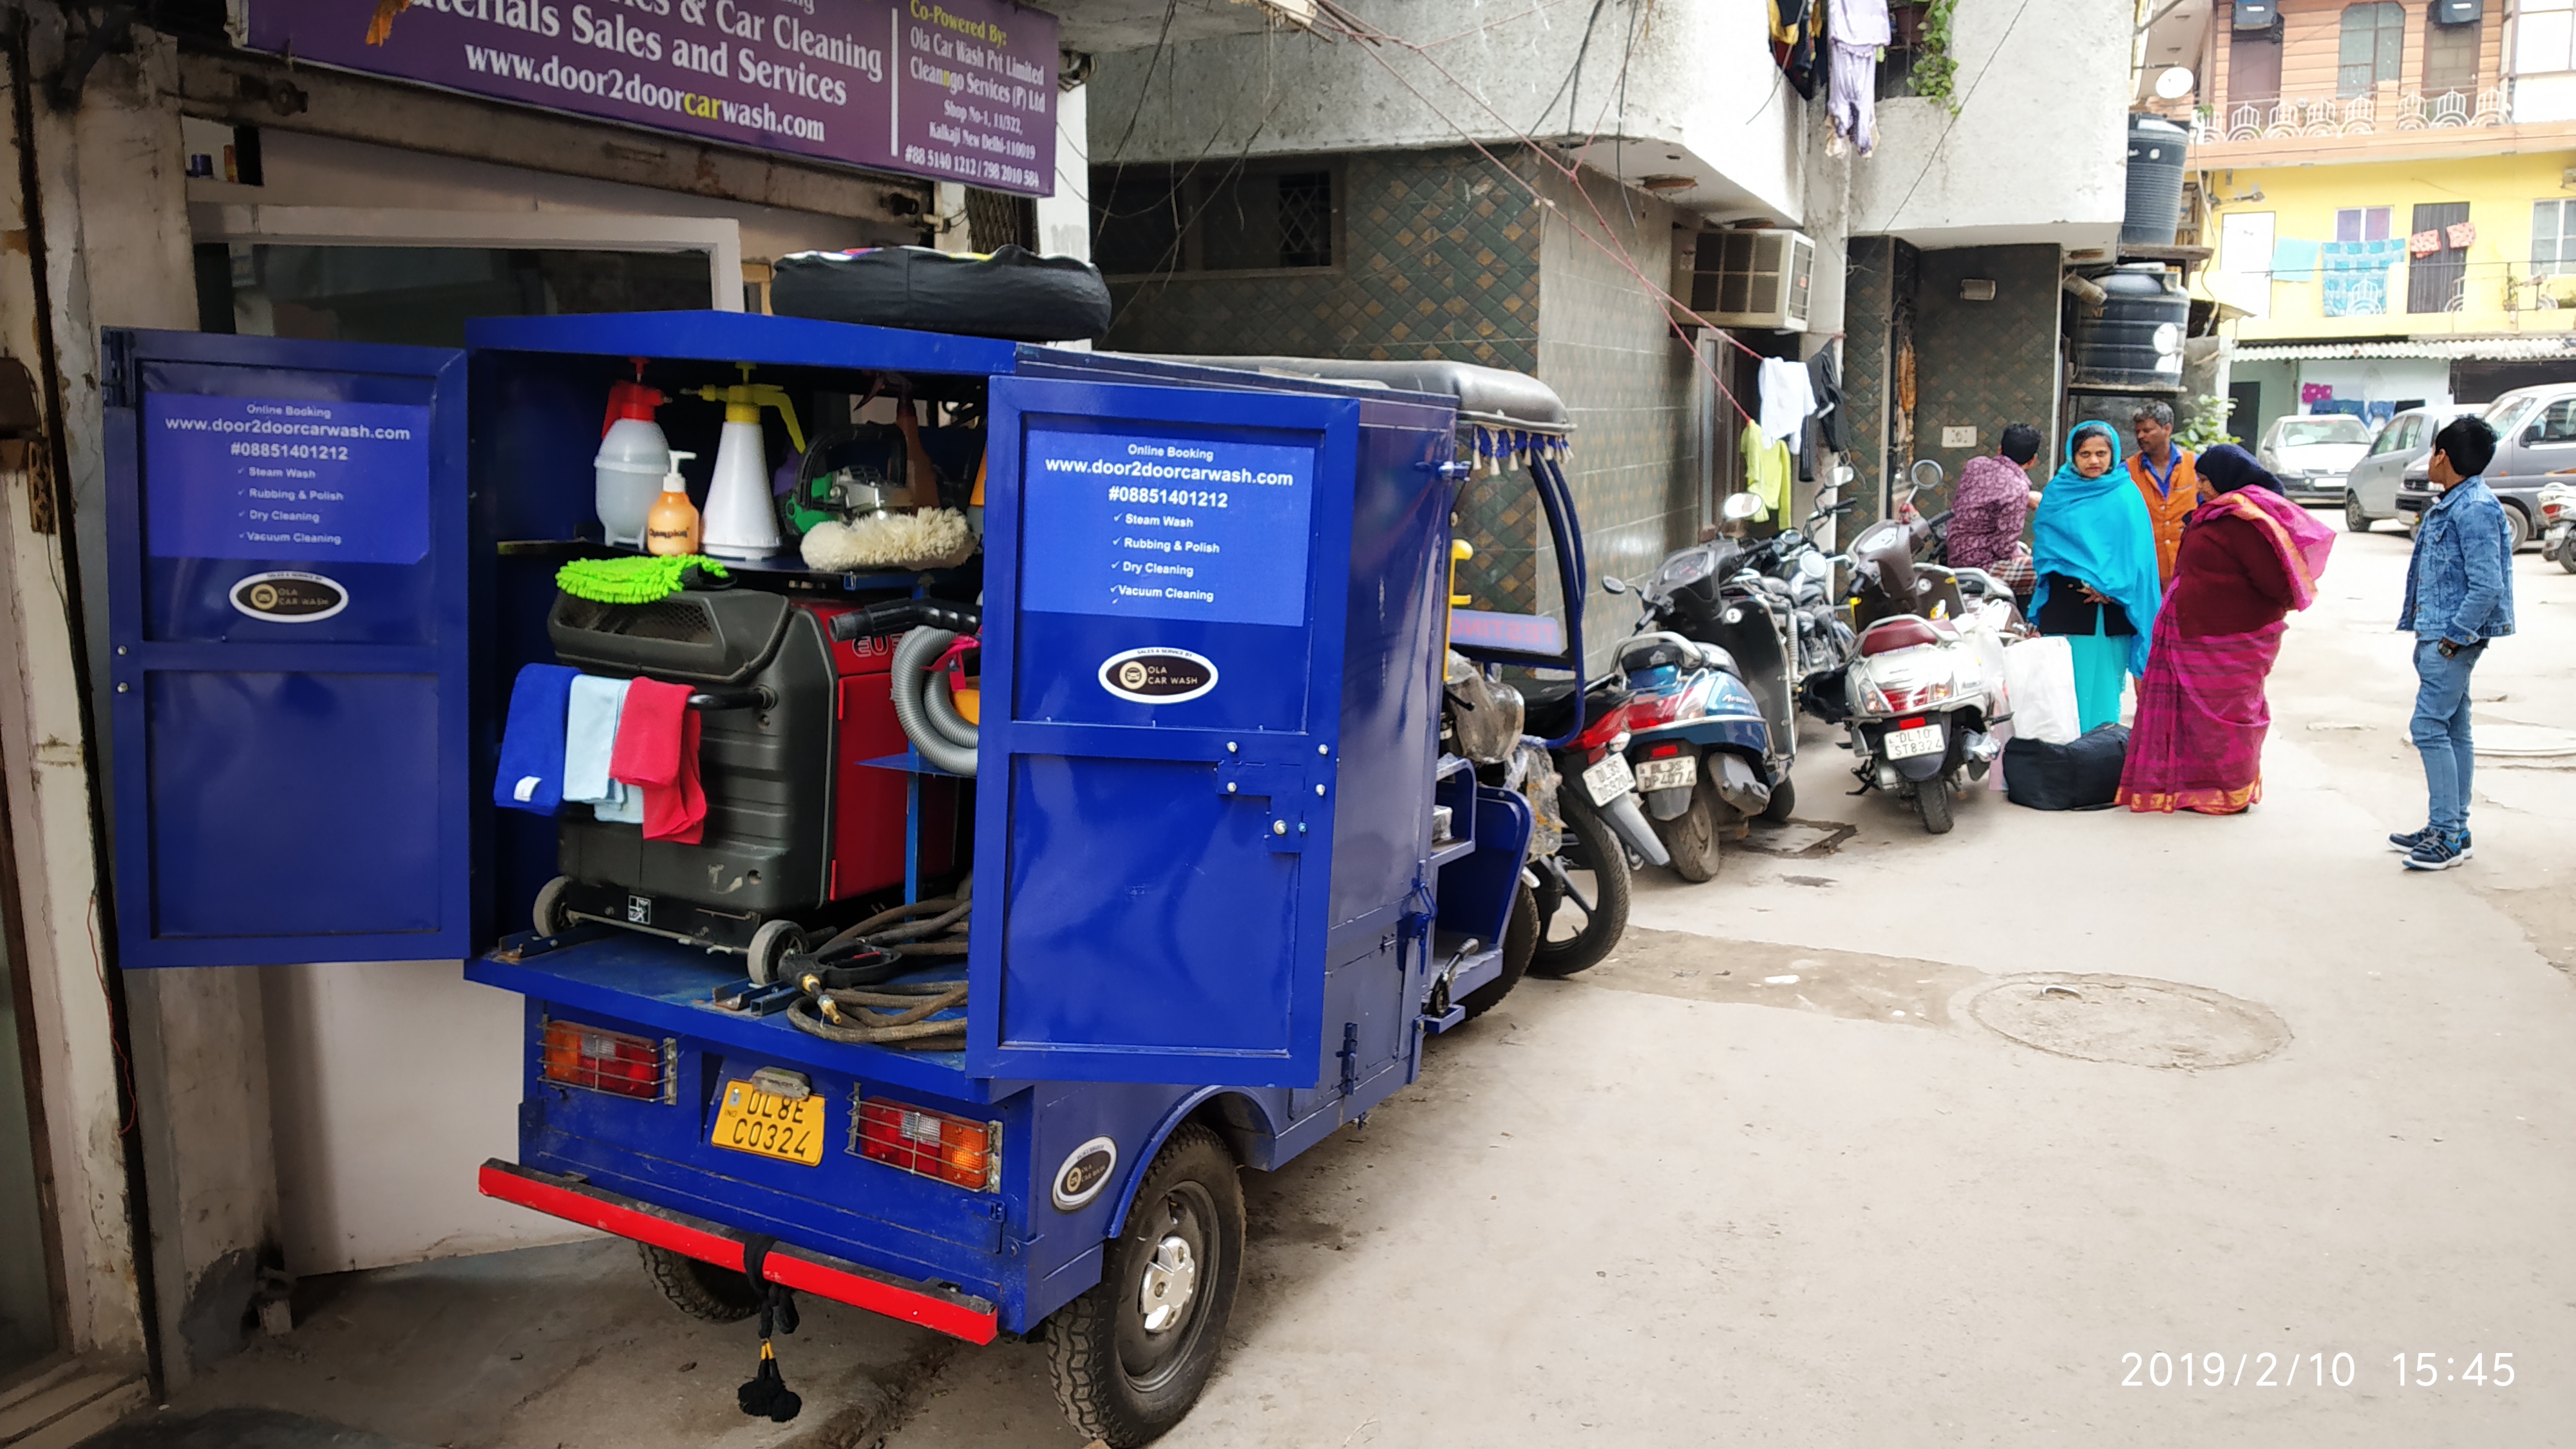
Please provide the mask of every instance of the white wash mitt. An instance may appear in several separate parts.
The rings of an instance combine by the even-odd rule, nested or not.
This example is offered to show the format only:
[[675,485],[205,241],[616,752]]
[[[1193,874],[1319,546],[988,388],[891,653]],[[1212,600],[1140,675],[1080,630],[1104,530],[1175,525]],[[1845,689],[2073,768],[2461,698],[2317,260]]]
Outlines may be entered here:
[[955,510],[936,509],[910,513],[889,512],[862,516],[847,524],[834,521],[820,522],[802,537],[800,553],[808,567],[823,572],[851,572],[866,569],[913,569],[958,566],[972,556],[975,544],[964,515]]

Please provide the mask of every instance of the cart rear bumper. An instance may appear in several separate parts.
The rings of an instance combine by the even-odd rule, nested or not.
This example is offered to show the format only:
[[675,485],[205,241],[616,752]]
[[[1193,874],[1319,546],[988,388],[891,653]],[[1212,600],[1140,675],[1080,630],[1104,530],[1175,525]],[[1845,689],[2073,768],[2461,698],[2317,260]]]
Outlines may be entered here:
[[[486,1195],[736,1271],[743,1271],[749,1234],[605,1190],[578,1179],[492,1158],[479,1171],[479,1190]],[[764,1276],[771,1282],[933,1329],[977,1345],[990,1343],[998,1333],[998,1314],[993,1302],[954,1289],[911,1281],[780,1242],[767,1255]]]

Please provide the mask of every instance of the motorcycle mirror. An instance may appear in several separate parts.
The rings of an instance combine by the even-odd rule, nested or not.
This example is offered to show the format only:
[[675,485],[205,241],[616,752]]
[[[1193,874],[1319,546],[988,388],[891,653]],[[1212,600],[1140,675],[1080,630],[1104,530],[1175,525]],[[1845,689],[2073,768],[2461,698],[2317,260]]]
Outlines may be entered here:
[[1729,495],[1721,509],[1722,516],[1731,521],[1750,521],[1765,511],[1761,500],[1748,491]]
[[1849,485],[1856,479],[1856,470],[1848,465],[1839,465],[1832,471],[1831,480],[1832,485],[1836,490]]
[[1605,576],[1601,583],[1605,593],[1616,595],[1625,593],[1629,591],[1629,587],[1626,582],[1615,576]]
[[1909,470],[1909,476],[1916,489],[1938,488],[1945,475],[1941,465],[1935,459],[1918,459]]

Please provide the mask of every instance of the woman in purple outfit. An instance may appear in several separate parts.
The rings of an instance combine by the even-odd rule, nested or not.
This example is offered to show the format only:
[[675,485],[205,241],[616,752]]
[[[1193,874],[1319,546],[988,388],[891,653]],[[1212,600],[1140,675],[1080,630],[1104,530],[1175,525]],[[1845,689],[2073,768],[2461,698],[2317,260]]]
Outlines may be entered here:
[[2039,452],[2042,438],[2033,426],[2017,423],[2004,429],[1997,454],[1974,457],[1963,467],[1954,494],[1953,510],[1946,538],[1944,561],[1952,568],[1980,568],[2007,585],[2026,604],[2037,583],[2029,551],[2020,540],[2035,498],[2026,468]]

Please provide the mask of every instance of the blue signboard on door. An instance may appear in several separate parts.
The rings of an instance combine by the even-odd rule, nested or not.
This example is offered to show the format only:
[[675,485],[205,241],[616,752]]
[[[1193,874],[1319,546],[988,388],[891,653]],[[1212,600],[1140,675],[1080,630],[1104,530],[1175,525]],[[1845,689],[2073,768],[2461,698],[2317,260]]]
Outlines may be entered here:
[[464,355],[452,351],[112,330],[107,340],[112,765],[116,906],[123,965],[127,967],[460,958],[475,948]]
[[1343,398],[997,378],[991,390],[984,627],[985,679],[1009,679],[1008,699],[986,693],[977,802],[977,881],[969,979],[982,1009],[969,1020],[968,1068],[986,1076],[1312,1088],[1320,1075],[1352,509],[1359,403]]

